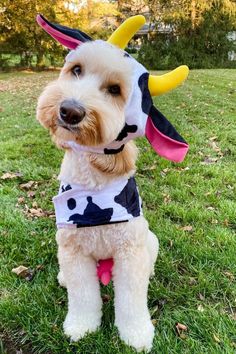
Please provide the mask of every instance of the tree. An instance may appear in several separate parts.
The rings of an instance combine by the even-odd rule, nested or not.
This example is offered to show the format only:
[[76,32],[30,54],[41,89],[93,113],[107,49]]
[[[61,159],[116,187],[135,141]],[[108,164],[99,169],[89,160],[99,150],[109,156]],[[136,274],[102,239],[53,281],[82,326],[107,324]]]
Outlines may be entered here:
[[89,0],[83,1],[81,6],[81,1],[77,0],[66,1],[60,0],[55,0],[48,2],[44,0],[20,0],[16,1],[8,0],[1,0],[0,9],[0,54],[5,53],[19,55],[21,59],[21,65],[26,66],[32,65],[35,61],[38,66],[44,65],[46,59],[54,63],[57,59],[62,63],[63,61],[65,49],[43,31],[36,23],[35,18],[37,13],[42,13],[50,21],[60,23],[67,26],[81,29],[94,37],[102,38],[106,37],[114,25],[115,17],[118,14],[117,9],[117,4],[113,2]]
[[228,56],[228,52],[234,49],[235,44],[227,38],[227,34],[236,29],[236,5],[234,1],[228,0],[150,0],[149,4],[151,11],[151,20],[164,26],[168,24],[170,32],[166,31],[158,32],[153,36],[151,44],[149,48],[145,44],[140,54],[140,58],[145,64],[152,65],[152,57],[154,57],[154,52],[161,56],[161,60],[159,60],[159,68],[164,68],[177,65],[181,63],[185,63],[192,67],[213,67],[229,65]]

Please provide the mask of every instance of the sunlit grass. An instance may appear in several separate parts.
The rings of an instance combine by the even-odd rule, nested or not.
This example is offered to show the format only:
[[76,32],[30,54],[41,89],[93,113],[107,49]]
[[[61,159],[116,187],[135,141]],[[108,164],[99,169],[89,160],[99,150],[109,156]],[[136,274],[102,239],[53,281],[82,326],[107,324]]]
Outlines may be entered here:
[[[140,155],[138,160],[137,179],[144,204],[144,211],[152,230],[158,235],[160,242],[160,254],[156,264],[156,274],[149,287],[149,305],[156,327],[156,334],[152,354],[190,353],[233,354],[236,350],[236,278],[235,197],[235,107],[236,95],[235,90],[236,70],[200,70],[191,72],[188,80],[183,87],[155,100],[158,107],[177,128],[190,145],[189,155],[182,164],[174,164],[158,157],[144,139],[139,140]],[[13,73],[0,75],[0,176],[7,172],[19,172],[20,176],[12,179],[0,180],[0,201],[1,262],[0,283],[1,290],[0,321],[3,343],[2,352],[15,343],[15,349],[23,348],[24,353],[100,353],[98,354],[135,352],[121,342],[114,326],[113,295],[112,285],[101,290],[108,295],[108,302],[104,303],[102,327],[99,331],[86,337],[77,344],[70,344],[62,332],[62,323],[66,313],[67,292],[58,286],[56,279],[57,268],[54,218],[46,217],[33,219],[25,214],[25,204],[31,208],[36,201],[37,206],[50,214],[54,210],[50,199],[57,193],[58,183],[56,179],[62,155],[52,144],[48,134],[35,120],[35,109],[38,95],[44,85],[58,74],[57,73]],[[21,264],[34,269],[39,265],[43,266],[30,283],[17,277],[10,270]],[[35,180],[35,197],[31,199],[19,184]],[[176,321],[185,324],[188,328],[181,339],[175,331]],[[24,201],[19,203],[18,199],[23,197]]]

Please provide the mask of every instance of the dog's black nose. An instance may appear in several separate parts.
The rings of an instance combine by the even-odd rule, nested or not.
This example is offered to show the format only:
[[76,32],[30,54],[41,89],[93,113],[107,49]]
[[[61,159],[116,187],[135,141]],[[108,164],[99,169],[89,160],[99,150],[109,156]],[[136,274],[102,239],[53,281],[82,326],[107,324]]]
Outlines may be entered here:
[[72,100],[65,100],[61,103],[60,108],[60,117],[64,122],[72,125],[77,124],[82,121],[85,116],[86,113],[84,108],[75,100],[71,99]]

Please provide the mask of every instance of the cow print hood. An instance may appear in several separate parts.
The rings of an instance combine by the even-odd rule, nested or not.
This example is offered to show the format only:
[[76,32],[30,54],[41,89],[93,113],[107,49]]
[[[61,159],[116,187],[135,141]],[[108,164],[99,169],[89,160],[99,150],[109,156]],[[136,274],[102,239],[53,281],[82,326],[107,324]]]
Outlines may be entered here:
[[[125,124],[115,140],[106,146],[90,147],[78,144],[73,141],[71,141],[64,143],[76,152],[84,151],[105,154],[116,154],[123,150],[124,147],[127,142],[138,137],[146,136],[148,140],[156,152],[161,156],[173,161],[178,162],[182,161],[188,149],[188,146],[184,139],[180,136],[170,122],[165,118],[163,114],[156,109],[153,103],[148,87],[149,72],[131,56],[124,51],[124,55],[128,60],[132,60],[133,67],[132,86],[131,92],[125,108]],[[76,50],[72,50],[66,57],[67,62],[71,60]],[[111,45],[103,41],[99,40],[99,42],[103,42],[104,45]]]
[[[152,101],[149,83],[149,74],[147,70],[131,56],[123,50],[129,41],[140,27],[145,23],[145,19],[142,15],[132,17],[124,22],[112,35],[107,42],[99,40],[104,46],[111,45],[117,46],[122,50],[127,60],[132,60],[133,67],[132,90],[125,109],[125,125],[115,140],[106,146],[87,147],[71,141],[65,143],[75,151],[86,151],[105,154],[112,154],[119,153],[127,142],[139,136],[145,136],[158,155],[175,162],[181,162],[184,158],[188,150],[188,145],[162,113],[155,108]],[[93,39],[82,31],[57,24],[51,23],[40,14],[37,17],[37,22],[47,33],[64,46],[71,50],[66,59],[69,61],[76,49],[84,43]],[[165,82],[167,82],[166,88],[163,92],[159,90],[160,93],[166,92],[170,89],[175,87],[186,78],[188,71],[187,67],[183,68],[179,67],[173,73]],[[157,81],[156,88],[163,86],[163,81]],[[153,90],[152,95],[156,95]]]

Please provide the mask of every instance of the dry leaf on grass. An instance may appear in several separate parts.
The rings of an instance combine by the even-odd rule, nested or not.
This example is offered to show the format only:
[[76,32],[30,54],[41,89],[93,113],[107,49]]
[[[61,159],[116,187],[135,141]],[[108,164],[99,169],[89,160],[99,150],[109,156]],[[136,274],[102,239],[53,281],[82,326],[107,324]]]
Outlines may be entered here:
[[151,321],[154,327],[155,326],[157,325],[157,319],[152,319]]
[[21,184],[20,183],[20,188],[26,190],[30,190],[31,187],[32,189],[32,187],[35,183],[35,181],[29,181],[29,182]]
[[103,294],[102,297],[103,303],[106,303],[110,301],[111,300],[111,296],[107,294]]
[[201,301],[205,301],[205,297],[200,293],[199,294],[199,298]]
[[29,210],[28,208],[28,213],[32,215],[30,216],[41,217],[46,216],[45,212],[40,208],[30,208]]
[[171,202],[171,198],[169,194],[167,194],[163,193],[162,196],[163,194],[163,198],[164,204],[167,204]]
[[30,281],[32,280],[34,276],[34,272],[33,270],[22,265],[21,265],[17,267],[12,269],[12,272],[16,274],[18,276],[25,279],[25,280]]
[[189,280],[189,285],[196,285],[197,284],[197,280],[193,277],[190,277]]
[[223,272],[223,274],[229,279],[233,281],[235,278],[235,277],[231,272],[227,271]]
[[217,337],[214,333],[213,335],[214,341],[218,343],[222,342],[221,341],[218,336]]
[[204,312],[204,308],[202,304],[200,304],[199,306],[198,304],[197,310],[200,312]]
[[200,164],[205,165],[212,164],[217,162],[219,158],[217,157],[207,157],[203,160],[205,161],[200,162]]
[[191,225],[188,225],[178,228],[183,231],[188,231],[189,232],[193,230],[193,227]]
[[19,204],[23,204],[25,202],[25,198],[23,197],[19,197],[18,200],[17,200]]
[[176,331],[178,335],[181,339],[185,339],[187,337],[185,333],[188,329],[189,328],[185,325],[180,323],[176,323],[176,327],[175,325]]
[[27,197],[30,198],[34,198],[36,193],[34,191],[30,190],[27,192]]
[[211,141],[210,140],[209,145],[216,153],[217,151],[217,155],[221,157],[223,157],[224,154],[223,153],[221,150],[221,148],[217,145],[215,141]]
[[1,177],[2,180],[10,179],[19,178],[17,177],[22,177],[22,174],[19,172],[11,173],[13,172],[8,172],[4,173]]

